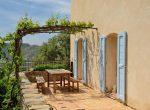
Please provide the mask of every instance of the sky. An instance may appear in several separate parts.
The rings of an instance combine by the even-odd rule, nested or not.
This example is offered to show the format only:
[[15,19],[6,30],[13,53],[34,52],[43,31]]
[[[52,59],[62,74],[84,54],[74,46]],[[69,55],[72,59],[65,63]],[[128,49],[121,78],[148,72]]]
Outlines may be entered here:
[[[46,20],[52,16],[54,15],[58,15],[61,17],[66,17],[66,16],[70,17],[70,0],[0,0],[0,36],[5,36],[6,33],[15,32],[17,21],[19,20],[27,14],[27,16],[33,19],[33,21],[37,21],[41,24],[39,25],[44,25]],[[44,42],[47,42],[50,37],[54,35],[52,34],[37,34],[33,35],[28,35],[23,38],[23,43],[28,43],[32,45],[40,45]]]

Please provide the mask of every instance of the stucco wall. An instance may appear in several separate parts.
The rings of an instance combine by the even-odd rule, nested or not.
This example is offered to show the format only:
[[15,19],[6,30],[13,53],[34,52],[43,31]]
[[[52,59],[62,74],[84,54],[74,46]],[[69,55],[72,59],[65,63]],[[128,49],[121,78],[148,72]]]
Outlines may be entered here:
[[[87,39],[87,77],[88,81],[87,84],[91,87],[95,89],[99,89],[99,72],[98,74],[99,68],[99,59],[98,44],[98,38],[96,33],[98,33],[94,30],[89,30],[88,32],[87,30],[85,34],[81,33],[83,34],[80,33],[73,36],[72,34],[70,42],[71,48],[70,52],[71,50],[70,57],[71,61],[73,61],[74,55],[73,57],[74,53],[74,41],[76,38],[79,39],[86,37]],[[78,71],[80,71],[82,67],[78,65]],[[78,50],[81,50],[80,46],[79,45]],[[83,61],[79,62],[82,63],[82,62]]]
[[[149,35],[150,29],[150,0],[91,0],[72,0],[71,7],[71,20],[76,21],[90,21],[94,23],[96,28],[97,27],[98,27],[98,31],[106,35],[110,34],[111,33],[117,33],[122,31],[126,31],[128,35],[127,50],[127,70],[126,91],[126,103],[131,106],[137,109],[138,110],[150,110],[150,85],[149,87],[150,81],[150,53],[149,49],[150,45],[149,40],[150,42],[150,33]],[[92,47],[92,43],[97,44],[98,40],[97,37],[99,36],[95,35],[94,34],[95,37],[90,36],[88,42],[88,68],[89,76],[91,73],[91,77],[90,77],[92,84],[95,88],[98,87],[98,70],[99,72],[98,65],[98,57],[99,55],[95,46]],[[73,57],[73,38],[72,36],[71,43],[71,60]],[[91,52],[91,48],[95,51],[94,53]]]

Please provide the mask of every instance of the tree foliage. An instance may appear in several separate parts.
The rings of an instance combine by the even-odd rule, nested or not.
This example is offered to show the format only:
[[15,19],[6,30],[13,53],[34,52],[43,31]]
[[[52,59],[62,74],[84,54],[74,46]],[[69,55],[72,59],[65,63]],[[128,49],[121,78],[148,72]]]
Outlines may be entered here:
[[[12,39],[14,36],[14,34],[7,34],[6,37],[0,37],[0,57],[1,55],[0,64],[0,109],[5,110],[10,110],[14,109],[16,110],[20,110],[20,100],[21,96],[18,94],[20,94],[19,83],[19,79],[15,79],[14,73],[15,63],[15,62],[19,62],[18,59],[19,59],[14,53],[15,50],[14,45],[14,41]],[[9,48],[8,46],[6,47],[6,40],[7,40],[10,39],[10,44]],[[6,48],[5,51],[3,51],[4,46]]]
[[60,34],[56,35],[48,40],[48,42],[43,44],[40,49],[39,53],[33,58],[33,60],[44,61],[48,61],[61,60],[65,60],[65,61],[69,59],[70,47],[70,35],[68,34]]

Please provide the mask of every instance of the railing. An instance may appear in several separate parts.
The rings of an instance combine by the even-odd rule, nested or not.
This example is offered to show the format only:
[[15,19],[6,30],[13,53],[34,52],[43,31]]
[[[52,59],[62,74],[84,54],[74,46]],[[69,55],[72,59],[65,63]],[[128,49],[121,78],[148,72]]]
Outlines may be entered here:
[[58,64],[64,64],[69,70],[70,66],[70,62],[68,61],[59,61],[61,60],[53,61],[30,61],[26,60],[25,62],[24,60],[20,68],[22,72],[23,71],[27,71],[32,70],[33,67],[38,65],[45,64],[49,64],[53,65]]
[[[53,65],[58,64],[64,64],[66,68],[64,69],[71,69],[71,71],[72,71],[71,67],[72,69],[73,65],[72,62],[70,65],[70,61],[59,61],[61,60],[53,61],[33,61],[25,60],[27,61],[23,61],[22,65],[20,67],[20,71],[29,71],[30,70],[35,66],[42,64],[49,64]],[[0,62],[0,68],[4,68],[3,67],[4,62]]]

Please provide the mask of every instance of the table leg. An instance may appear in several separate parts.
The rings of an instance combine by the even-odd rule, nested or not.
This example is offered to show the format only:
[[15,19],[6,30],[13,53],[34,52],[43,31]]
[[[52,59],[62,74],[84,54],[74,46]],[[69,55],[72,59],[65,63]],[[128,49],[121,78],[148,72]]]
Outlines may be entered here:
[[70,74],[68,74],[68,90],[70,93]]
[[60,78],[60,86],[62,86],[62,75]]
[[65,88],[65,78],[63,76],[63,82]]
[[47,71],[47,77],[48,75],[47,79],[48,77],[47,82],[47,87],[49,87],[49,73]]
[[53,92],[56,93],[56,76],[53,76]]

